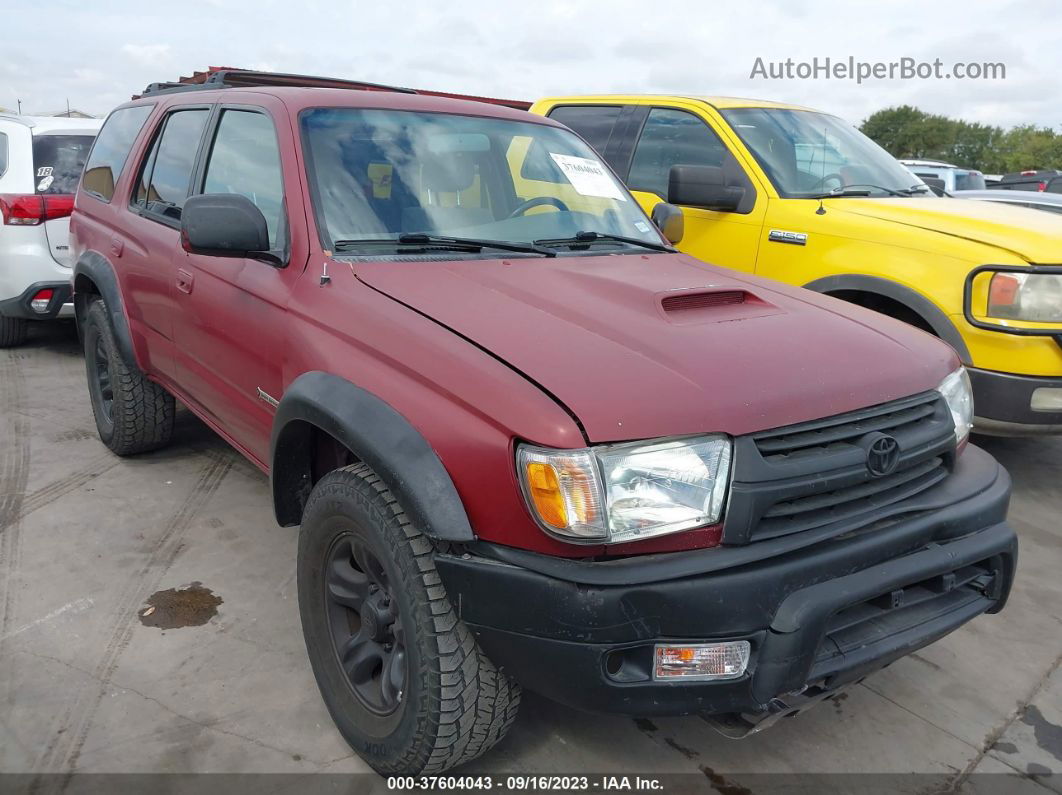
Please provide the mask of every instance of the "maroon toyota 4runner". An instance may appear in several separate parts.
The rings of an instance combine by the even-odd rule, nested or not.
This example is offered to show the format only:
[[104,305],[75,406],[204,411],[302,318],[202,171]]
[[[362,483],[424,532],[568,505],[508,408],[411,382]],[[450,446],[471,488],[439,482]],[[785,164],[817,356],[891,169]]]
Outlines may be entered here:
[[951,348],[909,325],[821,295],[710,266],[674,250],[588,145],[560,124],[507,107],[407,93],[296,87],[152,91],[111,113],[90,155],[73,216],[76,313],[84,339],[91,404],[103,443],[120,456],[156,449],[171,440],[176,397],[270,477],[276,517],[281,526],[301,525],[296,575],[306,647],[325,702],[343,736],[377,771],[400,774],[440,771],[477,757],[502,737],[516,716],[521,686],[582,709],[647,716],[701,713],[733,737],[754,731],[1003,606],[1012,583],[1017,544],[1005,519],[1010,478],[990,456],[967,442],[973,410],[967,378]]

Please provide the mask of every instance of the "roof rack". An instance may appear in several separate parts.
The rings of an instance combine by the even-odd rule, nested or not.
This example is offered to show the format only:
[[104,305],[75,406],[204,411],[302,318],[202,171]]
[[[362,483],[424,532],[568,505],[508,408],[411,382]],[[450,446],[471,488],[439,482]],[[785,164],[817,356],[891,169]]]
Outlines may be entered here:
[[177,82],[158,82],[149,84],[137,98],[156,94],[195,90],[209,90],[242,87],[270,87],[285,86],[339,88],[345,89],[386,91],[412,94],[417,92],[412,89],[367,82],[284,73],[278,73],[222,68],[212,68],[206,72],[195,72],[192,77],[181,77]]
[[181,77],[175,82],[157,82],[149,84],[140,95],[133,95],[133,99],[160,94],[199,90],[211,90],[228,88],[271,87],[289,86],[300,87],[335,88],[353,90],[396,92],[478,101],[523,110],[530,109],[530,102],[407,88],[362,81],[284,73],[236,69],[228,67],[211,67],[205,72],[194,72],[191,77]]

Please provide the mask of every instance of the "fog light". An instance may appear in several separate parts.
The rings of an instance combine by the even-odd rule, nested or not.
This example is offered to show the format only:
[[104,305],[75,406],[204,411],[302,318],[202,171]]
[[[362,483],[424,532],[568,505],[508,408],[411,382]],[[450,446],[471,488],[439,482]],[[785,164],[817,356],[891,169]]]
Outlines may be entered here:
[[683,645],[659,644],[655,646],[654,679],[721,680],[740,678],[745,672],[750,658],[750,643],[744,640],[722,643]]
[[41,314],[46,313],[54,295],[53,289],[44,289],[37,292],[30,301],[30,306],[33,311]]
[[1030,406],[1031,410],[1045,412],[1057,412],[1062,411],[1062,388],[1052,388],[1042,387],[1034,390],[1032,394]]

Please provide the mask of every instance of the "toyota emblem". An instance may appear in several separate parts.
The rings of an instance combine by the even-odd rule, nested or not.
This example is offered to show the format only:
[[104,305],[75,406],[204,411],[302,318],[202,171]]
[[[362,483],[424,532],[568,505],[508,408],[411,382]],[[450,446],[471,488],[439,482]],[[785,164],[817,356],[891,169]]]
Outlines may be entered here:
[[900,448],[895,438],[882,434],[871,442],[867,450],[866,465],[869,472],[873,475],[878,477],[888,475],[894,471],[899,461]]

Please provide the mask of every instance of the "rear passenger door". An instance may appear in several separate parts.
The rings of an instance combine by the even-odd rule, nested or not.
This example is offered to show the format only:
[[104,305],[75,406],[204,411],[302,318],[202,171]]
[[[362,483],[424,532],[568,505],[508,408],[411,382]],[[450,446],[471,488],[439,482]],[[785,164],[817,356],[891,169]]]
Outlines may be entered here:
[[210,105],[178,106],[161,116],[155,127],[151,140],[138,166],[129,201],[129,217],[113,240],[111,255],[120,259],[132,331],[147,339],[148,370],[171,379],[175,378],[174,317],[177,308],[174,301],[175,257],[180,248],[180,228],[181,210],[190,190],[194,167],[211,111]]
[[267,462],[275,404],[282,397],[284,365],[290,341],[287,337],[286,309],[294,284],[304,270],[308,248],[303,220],[289,218],[285,196],[297,194],[297,170],[293,165],[286,176],[280,152],[294,152],[294,139],[281,103],[263,97],[261,105],[221,105],[211,122],[195,180],[194,192],[208,194],[232,193],[246,196],[262,210],[268,224],[272,251],[281,264],[271,264],[257,259],[208,256],[179,250],[176,256],[175,287],[178,310],[175,319],[179,382],[234,443],[261,463]]

